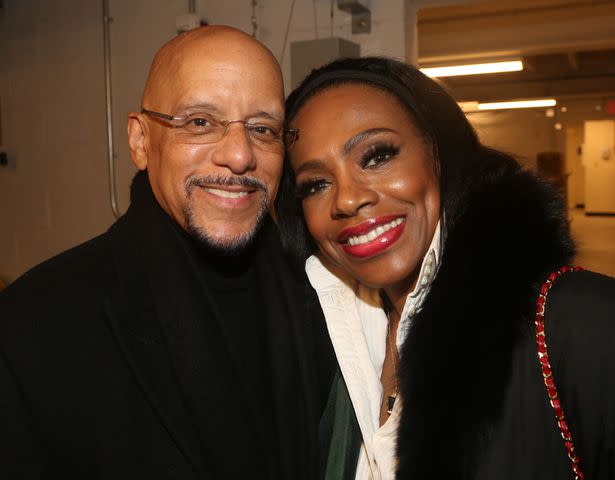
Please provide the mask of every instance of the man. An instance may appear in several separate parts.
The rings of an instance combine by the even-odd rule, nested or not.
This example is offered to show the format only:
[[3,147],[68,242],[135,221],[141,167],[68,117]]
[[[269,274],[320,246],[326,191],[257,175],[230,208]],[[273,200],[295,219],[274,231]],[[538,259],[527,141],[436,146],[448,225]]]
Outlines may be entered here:
[[268,216],[277,189],[283,158],[283,86],[279,66],[269,51],[250,37],[229,27],[205,27],[179,36],[164,46],[154,58],[142,99],[142,112],[129,114],[128,132],[131,157],[140,171],[133,181],[130,210],[103,235],[41,264],[6,289],[0,298],[0,478],[158,479],[235,478],[301,479],[314,477],[317,466],[317,426],[330,365],[320,316],[311,310],[302,279],[292,275],[281,254],[275,227]]

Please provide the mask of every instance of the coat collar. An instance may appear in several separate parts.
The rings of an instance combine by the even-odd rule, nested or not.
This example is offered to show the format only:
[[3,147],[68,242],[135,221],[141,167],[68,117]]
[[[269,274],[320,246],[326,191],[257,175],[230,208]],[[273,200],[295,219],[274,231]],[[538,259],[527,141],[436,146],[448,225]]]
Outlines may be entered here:
[[[151,261],[140,244],[140,237],[135,237],[134,226],[130,224],[134,212],[129,212],[107,232],[111,242],[114,274],[114,282],[105,301],[105,309],[110,326],[133,374],[151,408],[155,411],[177,446],[193,468],[197,476],[201,476],[204,468],[201,459],[199,441],[194,419],[189,413],[173,361],[170,351],[169,341],[173,341],[175,334],[170,337],[165,322],[157,308],[155,293],[152,289],[152,277],[146,272],[147,264]],[[172,296],[168,299],[173,303],[179,299]],[[163,282],[167,279],[164,275],[159,279]]]
[[477,466],[477,455],[501,411],[506,387],[512,370],[512,352],[523,336],[530,333],[535,297],[539,283],[549,271],[570,259],[573,253],[563,209],[553,191],[529,173],[518,170],[501,169],[475,185],[465,200],[465,211],[447,230],[441,265],[420,313],[415,317],[401,352],[401,396],[404,402],[398,437],[398,479],[433,478],[471,478]]
[[[285,342],[269,346],[276,416],[288,418],[277,422],[285,428],[273,433],[251,401],[250,392],[244,389],[222,330],[219,317],[204,318],[204,312],[211,311],[209,293],[190,269],[196,265],[188,260],[189,241],[155,201],[144,174],[139,174],[134,181],[132,203],[128,213],[109,230],[116,279],[105,302],[109,323],[130,366],[147,399],[180,449],[200,476],[210,471],[201,448],[204,443],[215,441],[217,430],[223,434],[218,443],[228,446],[232,441],[234,452],[243,451],[254,470],[265,471],[279,459],[268,459],[264,449],[268,438],[273,434],[284,449],[304,441],[306,451],[316,446],[316,426],[320,410],[314,400],[320,382],[313,366],[317,355],[309,337],[316,329],[306,321],[305,286],[301,277],[291,275],[279,251],[276,231],[270,223],[259,236],[259,242],[265,242],[255,255],[260,289],[264,297],[272,300],[266,303],[264,316],[269,323],[263,326],[273,338],[283,338]],[[297,469],[297,465],[285,465],[288,471]],[[311,422],[315,430],[304,431]],[[135,188],[146,189],[135,196]],[[303,465],[305,471],[316,466]],[[316,457],[315,450],[306,456]],[[229,416],[243,419],[227,420]],[[199,415],[211,417],[199,419]]]
[[[180,449],[201,477],[204,471],[215,475],[204,462],[208,443],[218,434],[218,444],[226,444],[225,436],[237,438],[235,447],[253,452],[265,441],[259,418],[251,409],[250,396],[243,388],[224,335],[220,317],[212,314],[210,294],[196,271],[200,266],[194,261],[191,240],[157,203],[144,173],[135,176],[131,192],[131,206],[126,214],[109,231],[117,283],[107,302],[107,310],[111,326],[143,392]],[[240,412],[247,422],[225,421],[230,412]],[[204,415],[212,417],[208,431],[203,431]],[[264,463],[256,468],[266,469]]]

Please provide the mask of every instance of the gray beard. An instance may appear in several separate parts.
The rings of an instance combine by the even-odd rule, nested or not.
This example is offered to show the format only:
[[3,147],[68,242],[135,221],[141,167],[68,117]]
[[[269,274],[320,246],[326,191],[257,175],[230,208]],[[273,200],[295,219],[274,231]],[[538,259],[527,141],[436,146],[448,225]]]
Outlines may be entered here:
[[253,228],[246,232],[232,237],[223,239],[215,238],[205,229],[198,225],[189,201],[183,212],[186,226],[188,233],[200,242],[205,248],[213,253],[226,256],[239,254],[252,244],[257,233],[263,224],[268,211],[269,197],[266,185],[261,181],[253,177],[244,177],[232,176],[226,177],[216,176],[198,177],[192,177],[187,181],[185,186],[188,199],[190,199],[192,190],[207,185],[214,185],[225,186],[238,185],[261,190],[262,202],[256,215]]

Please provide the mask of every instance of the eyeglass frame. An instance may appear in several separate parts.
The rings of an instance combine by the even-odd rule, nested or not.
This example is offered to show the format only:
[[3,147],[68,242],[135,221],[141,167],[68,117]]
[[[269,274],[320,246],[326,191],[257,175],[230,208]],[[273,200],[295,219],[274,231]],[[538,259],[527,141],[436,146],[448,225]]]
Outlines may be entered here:
[[[278,135],[278,139],[281,139],[285,148],[289,148],[299,139],[299,130],[295,128],[286,128],[282,127]],[[244,129],[249,126],[255,126],[260,124],[253,124],[246,120],[219,120],[215,120],[224,127],[223,133],[219,138],[212,142],[206,143],[204,144],[212,144],[216,143],[224,137],[228,132],[229,126],[233,123],[241,123],[244,125]],[[170,122],[183,119],[183,116],[165,114],[163,113],[143,108],[140,109],[142,114],[154,116]],[[176,128],[181,128],[181,126],[170,124],[171,127]]]

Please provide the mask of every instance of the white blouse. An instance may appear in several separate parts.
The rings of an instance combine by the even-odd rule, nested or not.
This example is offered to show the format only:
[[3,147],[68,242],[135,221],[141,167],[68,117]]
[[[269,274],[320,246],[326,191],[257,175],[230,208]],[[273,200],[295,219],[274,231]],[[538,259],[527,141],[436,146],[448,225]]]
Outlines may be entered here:
[[[379,425],[380,409],[383,393],[380,381],[386,350],[386,340],[388,321],[381,304],[379,290],[364,286],[335,267],[324,263],[316,256],[311,256],[306,262],[305,268],[311,284],[316,291],[326,319],[328,331],[354,408],[363,439],[355,479],[360,480],[385,480],[394,479],[396,465],[395,452],[396,436],[402,401],[395,402],[391,415],[383,425]],[[427,253],[423,259],[416,286],[406,299],[397,333],[396,343],[399,351],[405,339],[413,317],[420,309],[432,281],[436,274],[440,258],[440,222],[437,227]]]

